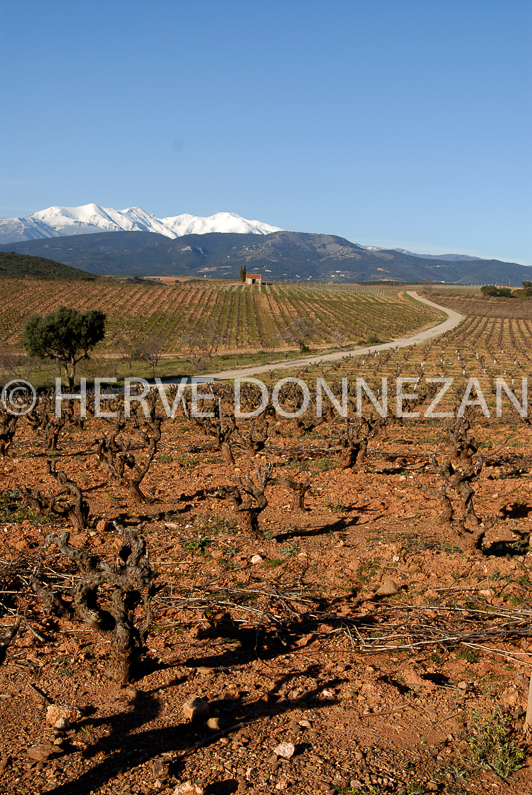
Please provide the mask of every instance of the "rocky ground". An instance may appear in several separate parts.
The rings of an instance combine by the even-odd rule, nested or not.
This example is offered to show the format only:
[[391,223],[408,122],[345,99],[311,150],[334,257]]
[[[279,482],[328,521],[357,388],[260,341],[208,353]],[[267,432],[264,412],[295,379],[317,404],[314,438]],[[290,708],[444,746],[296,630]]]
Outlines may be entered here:
[[[219,487],[234,482],[235,470],[224,462],[212,441],[182,421],[164,423],[159,452],[141,487],[150,501],[139,505],[100,467],[95,455],[96,423],[62,434],[54,461],[83,490],[91,508],[88,528],[75,531],[57,517],[39,516],[22,503],[21,486],[57,494],[60,488],[48,473],[40,439],[22,422],[7,456],[0,460],[0,567],[2,632],[12,625],[17,614],[23,619],[0,668],[1,792],[12,793],[203,793],[209,795],[287,791],[298,793],[521,793],[532,792],[532,755],[523,729],[532,659],[532,554],[529,550],[531,462],[525,453],[532,433],[526,425],[518,426],[519,448],[513,446],[505,427],[479,423],[476,434],[498,450],[485,463],[475,489],[475,510],[488,528],[480,552],[465,548],[441,518],[442,505],[426,491],[437,483],[426,432],[404,424],[371,441],[365,463],[354,470],[341,470],[335,456],[308,452],[321,441],[278,429],[258,456],[235,446],[236,477],[271,463],[277,472],[311,483],[303,511],[292,510],[292,493],[280,484],[267,489],[268,505],[258,518],[263,537],[255,540],[242,529],[242,517]],[[69,599],[79,572],[55,547],[42,548],[47,534],[71,529],[70,544],[114,565],[125,525],[145,537],[156,584],[147,652],[127,687],[113,680],[109,639],[77,619],[50,617],[29,584],[33,575]],[[55,712],[49,706],[67,705],[71,711]]]

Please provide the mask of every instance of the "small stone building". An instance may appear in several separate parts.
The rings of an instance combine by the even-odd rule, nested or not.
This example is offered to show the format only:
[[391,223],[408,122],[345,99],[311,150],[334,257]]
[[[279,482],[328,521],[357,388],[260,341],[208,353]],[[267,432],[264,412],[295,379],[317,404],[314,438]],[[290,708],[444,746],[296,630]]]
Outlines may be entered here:
[[246,274],[246,284],[251,285],[255,284],[262,285],[262,275],[260,274]]

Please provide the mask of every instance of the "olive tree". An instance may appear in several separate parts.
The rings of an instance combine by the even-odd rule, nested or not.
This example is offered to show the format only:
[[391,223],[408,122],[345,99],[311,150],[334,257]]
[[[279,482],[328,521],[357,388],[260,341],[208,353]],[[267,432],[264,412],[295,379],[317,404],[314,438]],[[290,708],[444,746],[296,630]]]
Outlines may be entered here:
[[71,308],[62,306],[45,316],[32,316],[24,329],[22,344],[29,355],[55,360],[64,366],[70,389],[74,389],[76,365],[79,361],[89,358],[89,353],[100,340],[104,339],[106,314],[99,310],[90,310],[83,313]]

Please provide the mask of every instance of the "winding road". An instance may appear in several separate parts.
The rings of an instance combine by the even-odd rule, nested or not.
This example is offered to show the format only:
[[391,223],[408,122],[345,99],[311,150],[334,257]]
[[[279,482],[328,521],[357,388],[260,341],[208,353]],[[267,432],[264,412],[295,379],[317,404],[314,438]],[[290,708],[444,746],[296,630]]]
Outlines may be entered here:
[[389,342],[376,345],[355,348],[350,350],[264,365],[222,371],[199,377],[193,378],[197,382],[206,382],[251,377],[275,370],[292,369],[317,364],[322,362],[339,360],[351,356],[358,356],[394,348],[402,348],[422,343],[434,338],[454,328],[463,320],[464,316],[452,310],[437,304],[422,297],[415,291],[406,291],[406,294],[418,301],[443,312],[447,315],[447,319],[437,325],[419,332],[409,337],[395,339]]

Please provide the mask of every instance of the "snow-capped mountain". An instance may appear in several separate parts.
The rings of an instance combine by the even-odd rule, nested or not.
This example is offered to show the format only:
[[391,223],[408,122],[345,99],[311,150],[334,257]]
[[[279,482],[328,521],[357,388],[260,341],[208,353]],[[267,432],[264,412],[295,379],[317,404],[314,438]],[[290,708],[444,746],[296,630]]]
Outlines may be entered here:
[[189,234],[223,233],[266,234],[281,230],[276,227],[254,220],[245,219],[235,213],[221,212],[208,217],[198,217],[186,214],[159,219],[137,207],[132,207],[122,210],[107,208],[93,203],[76,207],[67,207],[53,206],[22,218],[0,219],[0,244],[30,240],[93,233],[119,231],[146,231],[160,234],[172,239]]

